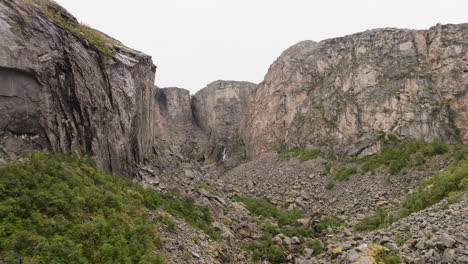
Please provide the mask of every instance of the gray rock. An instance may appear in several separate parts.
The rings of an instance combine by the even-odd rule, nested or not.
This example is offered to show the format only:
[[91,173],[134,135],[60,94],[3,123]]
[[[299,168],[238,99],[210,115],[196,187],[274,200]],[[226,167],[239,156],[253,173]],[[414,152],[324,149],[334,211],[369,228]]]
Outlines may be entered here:
[[455,245],[456,241],[454,238],[446,233],[443,233],[439,239],[442,244],[446,247],[448,248],[452,248]]
[[255,84],[247,82],[227,81],[216,81],[209,84],[204,88],[197,92],[192,98],[192,104],[193,114],[195,121],[201,128],[209,138],[209,145],[205,154],[214,157],[218,160],[225,161],[229,158],[235,158],[243,153],[243,143],[241,142],[237,132],[239,124],[247,104],[247,99],[251,92],[256,88]]
[[446,248],[442,256],[442,263],[448,263],[446,264],[454,263],[455,257],[456,257],[454,249]]
[[308,259],[312,257],[314,250],[309,248],[305,248],[303,254],[304,257]]
[[[109,45],[112,54],[107,54],[85,39],[61,26],[43,13],[42,8],[29,4],[25,10],[23,1],[0,1],[0,8],[0,106],[0,147],[0,158],[10,158],[25,152],[51,150],[69,153],[84,151],[94,154],[98,167],[119,175],[136,176],[135,165],[143,161],[153,142],[155,131],[153,123],[155,118],[154,77],[156,68],[153,64],[150,56],[128,49],[122,49],[123,45],[114,40]],[[54,2],[46,2],[44,8],[59,10],[63,19],[77,24],[77,19]],[[97,31],[104,39],[110,37]],[[17,30],[20,24],[21,30]]]
[[[385,135],[393,134],[403,138],[421,138],[427,140],[437,137],[446,142],[468,142],[468,123],[466,118],[468,109],[464,107],[468,98],[466,72],[466,40],[468,36],[468,24],[451,25],[437,25],[427,30],[378,29],[319,42],[303,41],[289,48],[273,63],[264,79],[250,97],[245,116],[240,125],[240,133],[246,145],[248,157],[255,157],[280,145],[319,148],[322,152],[355,155],[370,155],[382,149]],[[447,93],[441,97],[426,83],[430,83]],[[448,100],[447,109],[434,106],[441,100]],[[453,114],[452,124],[448,118],[448,108]]]
[[416,243],[415,247],[418,249],[422,250],[425,249],[425,242],[423,239],[421,240],[420,241]]

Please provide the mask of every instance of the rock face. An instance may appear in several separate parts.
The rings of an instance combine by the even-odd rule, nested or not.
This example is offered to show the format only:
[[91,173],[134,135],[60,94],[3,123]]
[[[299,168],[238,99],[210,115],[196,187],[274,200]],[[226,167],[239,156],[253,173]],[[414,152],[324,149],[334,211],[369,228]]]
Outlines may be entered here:
[[165,145],[171,145],[179,153],[188,158],[199,160],[203,158],[203,151],[207,141],[207,137],[194,120],[191,105],[191,97],[189,91],[181,88],[172,87],[170,88],[156,88],[155,99],[156,97],[156,115],[155,119],[156,127],[156,138],[160,141],[164,141]]
[[[0,157],[8,158],[24,152],[47,149],[64,152],[86,151],[94,154],[99,167],[121,175],[131,175],[134,164],[142,160],[153,139],[154,97],[153,92],[155,68],[149,56],[125,48],[115,40],[105,44],[105,48],[113,54],[108,54],[88,41],[81,35],[65,27],[45,11],[60,15],[60,19],[77,26],[77,20],[71,15],[53,2],[38,1],[42,6],[35,5],[35,1],[5,0],[0,3]],[[91,31],[105,39],[111,38],[96,31]]]
[[428,141],[437,136],[446,142],[468,142],[468,24],[454,25],[438,25],[428,30],[379,29],[319,42],[307,41],[301,42],[285,51],[271,66],[264,80],[249,99],[247,111],[240,125],[240,133],[247,147],[248,155],[254,157],[274,147],[285,146],[313,147],[329,153],[353,155],[368,155],[380,150],[384,137],[391,134],[401,137],[423,138]]
[[208,154],[221,158],[225,158],[233,152],[237,152],[239,148],[243,144],[238,134],[238,127],[244,113],[247,103],[247,98],[256,88],[255,84],[247,82],[223,81],[215,81],[195,94],[192,100],[192,108],[195,121],[208,136],[210,144]]

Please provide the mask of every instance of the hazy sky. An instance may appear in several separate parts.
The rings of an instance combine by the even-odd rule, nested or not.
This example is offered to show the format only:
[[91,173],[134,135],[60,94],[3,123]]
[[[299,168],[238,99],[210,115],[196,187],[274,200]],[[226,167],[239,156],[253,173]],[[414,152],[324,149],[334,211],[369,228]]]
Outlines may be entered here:
[[320,40],[341,36],[374,28],[391,27],[426,29],[438,23],[468,23],[468,0],[462,0],[323,0],[319,1],[307,0],[110,0],[56,0],[76,16],[81,21],[114,37],[130,47],[151,55],[157,67],[156,84],[161,87],[175,86],[188,89],[193,93],[212,81],[220,79],[249,81],[257,83],[262,80],[270,64],[288,47],[302,40]]

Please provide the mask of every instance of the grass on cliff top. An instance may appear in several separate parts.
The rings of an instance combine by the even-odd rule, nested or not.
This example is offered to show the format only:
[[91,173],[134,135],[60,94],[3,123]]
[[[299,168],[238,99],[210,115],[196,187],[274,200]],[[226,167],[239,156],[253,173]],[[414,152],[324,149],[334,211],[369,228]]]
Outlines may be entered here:
[[453,152],[453,161],[444,169],[430,178],[422,182],[413,192],[408,195],[395,212],[391,213],[382,208],[377,208],[373,215],[362,220],[355,228],[357,230],[372,230],[380,228],[384,228],[396,221],[411,214],[422,210],[446,198],[455,197],[460,193],[468,190],[468,146],[457,146]]
[[77,36],[85,39],[92,45],[106,55],[113,56],[113,51],[107,46],[110,44],[118,47],[127,52],[133,52],[127,48],[117,41],[113,39],[108,37],[94,29],[88,26],[73,20],[68,19],[62,14],[64,13],[61,7],[52,3],[48,1],[42,0],[21,0],[22,4],[30,6],[35,6],[41,10],[45,15]]
[[22,163],[18,162],[9,163],[0,168],[0,262],[15,263],[164,263],[163,257],[155,251],[162,246],[161,235],[155,231],[157,219],[149,219],[148,211],[160,208],[207,232],[214,237],[218,237],[211,224],[211,216],[207,208],[196,206],[191,198],[161,194],[134,184],[128,180],[116,177],[96,169],[90,157],[79,158],[75,156],[53,153],[35,153],[24,155],[27,161]]

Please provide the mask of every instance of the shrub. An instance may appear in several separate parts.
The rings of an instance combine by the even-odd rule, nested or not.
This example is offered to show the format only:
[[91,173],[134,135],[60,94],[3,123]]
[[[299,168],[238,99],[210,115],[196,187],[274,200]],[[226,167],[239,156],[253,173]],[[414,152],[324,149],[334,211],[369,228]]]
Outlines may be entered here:
[[345,180],[349,180],[351,176],[355,174],[357,171],[358,170],[354,167],[339,167],[335,172],[333,176],[336,180],[340,180],[341,181]]
[[303,212],[299,210],[288,211],[283,208],[279,208],[266,199],[262,199],[250,197],[235,197],[235,200],[239,201],[245,204],[246,207],[252,214],[268,218],[272,217],[271,218],[275,219],[280,227],[287,225],[292,225],[300,218],[304,216]]
[[329,227],[336,227],[343,226],[343,223],[341,222],[337,219],[333,217],[329,216],[328,216],[323,220],[315,225],[315,230],[320,233],[327,229]]
[[199,189],[204,189],[210,193],[211,194],[215,195],[219,195],[220,194],[216,191],[210,186],[205,182],[201,181],[199,181],[198,183],[197,181],[196,187]]
[[155,223],[148,216],[148,210],[160,208],[194,226],[202,229],[214,239],[220,238],[211,224],[212,218],[207,208],[195,205],[193,198],[159,193],[134,184],[131,181],[116,177],[96,169],[90,157],[79,158],[75,156],[55,153],[36,153],[26,155],[27,163],[9,163],[0,169],[0,248],[3,260],[7,262],[54,263],[163,263],[162,258],[151,250],[162,246],[161,236],[155,232]]
[[373,215],[365,218],[358,224],[355,226],[355,230],[359,231],[368,230],[374,230],[385,226],[388,221],[388,213],[384,208],[378,207],[380,208],[377,208]]
[[266,199],[262,199],[250,197],[235,197],[235,200],[245,203],[246,207],[252,214],[276,220],[276,224],[272,223],[267,223],[259,226],[263,233],[257,241],[251,241],[243,244],[242,247],[245,250],[250,252],[253,260],[258,261],[262,259],[270,261],[272,263],[286,263],[286,254],[281,246],[272,244],[272,238],[280,233],[288,237],[298,237],[303,245],[297,249],[298,253],[306,248],[310,248],[314,250],[314,256],[323,252],[323,245],[320,240],[312,239],[319,232],[323,232],[328,226],[340,226],[344,225],[334,217],[325,217],[323,221],[319,223],[312,228],[308,225],[296,225],[297,220],[304,217],[304,213],[299,210],[294,210],[290,212],[282,208],[278,208]]
[[323,252],[323,245],[321,241],[317,239],[312,239],[305,244],[305,248],[308,248],[313,249],[313,254],[314,256],[318,255]]
[[387,140],[383,151],[372,156],[362,158],[358,158],[354,161],[362,164],[362,170],[366,172],[381,167],[387,168],[391,174],[396,174],[407,168],[419,166],[425,163],[425,157],[429,157],[443,154],[449,151],[449,146],[445,144],[439,139],[435,139],[431,142],[426,142],[422,140],[404,140],[400,142],[393,140]]
[[434,139],[433,141],[428,144],[424,147],[423,151],[426,156],[430,156],[439,155],[446,153],[449,151],[449,147],[439,139]]
[[284,249],[281,247],[273,244],[270,237],[267,238],[263,237],[263,239],[259,241],[250,241],[240,246],[244,249],[251,252],[252,259],[257,262],[262,259],[265,259],[272,263],[286,263],[286,255]]
[[268,251],[267,256],[268,261],[269,261],[272,263],[286,263],[287,259],[286,258],[286,254],[282,248],[278,246],[274,245],[271,245]]
[[295,157],[302,161],[306,161],[308,160],[315,159],[321,156],[320,152],[318,150],[314,149],[308,150],[297,147],[293,147],[282,154],[278,158],[282,160],[289,159],[292,157]]
[[0,169],[0,244],[2,256],[6,262],[51,263],[143,263],[147,260],[158,258],[151,249],[159,243],[160,236],[155,232],[154,223],[148,218],[142,197],[130,182],[110,175],[95,169],[93,161],[88,157],[81,158],[55,153],[36,153],[25,156],[30,160],[26,163],[9,163]]
[[449,196],[453,192],[463,191],[468,189],[465,183],[468,178],[468,155],[464,160],[455,161],[441,172],[437,174],[425,181],[412,193],[407,197],[403,203],[399,214],[404,217],[410,214],[421,210],[436,203]]
[[402,262],[402,260],[398,252],[394,251],[387,252],[383,251],[385,252],[380,252],[375,258],[375,259],[377,263],[392,264],[398,264]]
[[439,173],[424,181],[410,194],[405,199],[400,206],[397,212],[393,214],[389,214],[382,208],[377,209],[373,216],[368,217],[362,220],[355,228],[358,230],[371,230],[385,227],[394,222],[413,213],[424,209],[446,198],[456,200],[457,193],[468,189],[468,185],[466,184],[468,181],[468,155],[465,154],[463,157],[458,157],[448,166]]

